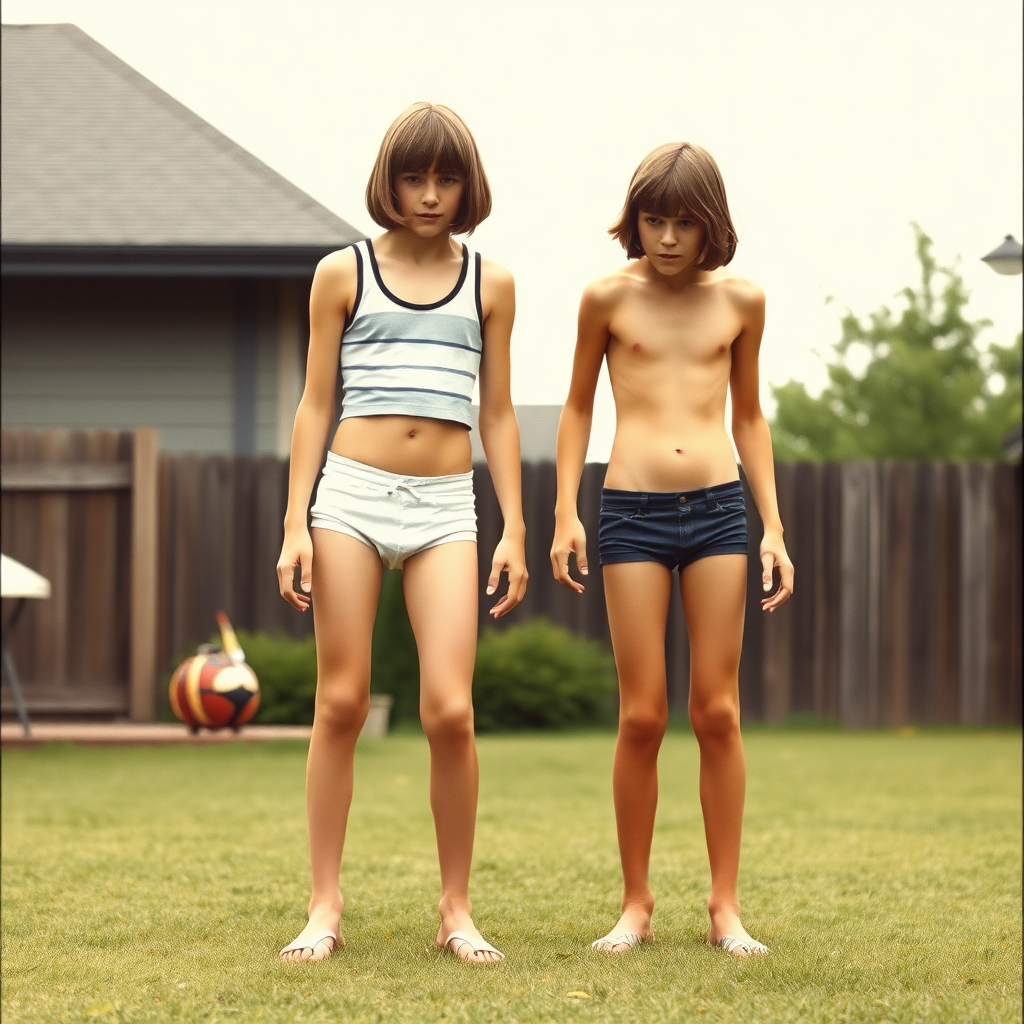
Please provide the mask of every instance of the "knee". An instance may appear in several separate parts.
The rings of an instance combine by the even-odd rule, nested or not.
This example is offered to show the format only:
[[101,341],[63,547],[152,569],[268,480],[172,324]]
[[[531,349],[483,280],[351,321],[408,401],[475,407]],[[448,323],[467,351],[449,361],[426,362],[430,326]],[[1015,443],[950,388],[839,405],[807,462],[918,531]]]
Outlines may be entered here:
[[326,686],[318,685],[315,706],[315,714],[318,725],[340,735],[358,734],[364,724],[369,708],[368,686]]
[[646,746],[652,744],[660,744],[666,730],[668,721],[668,706],[639,706],[629,705],[620,707],[619,724],[619,735],[623,741],[635,746]]
[[738,702],[732,697],[711,699],[703,701],[692,701],[690,707],[690,720],[698,741],[702,743],[713,743],[727,741],[739,734],[740,722]]
[[451,699],[441,702],[432,702],[421,706],[421,723],[428,740],[432,742],[443,742],[464,741],[472,738],[474,729],[473,708],[470,700]]

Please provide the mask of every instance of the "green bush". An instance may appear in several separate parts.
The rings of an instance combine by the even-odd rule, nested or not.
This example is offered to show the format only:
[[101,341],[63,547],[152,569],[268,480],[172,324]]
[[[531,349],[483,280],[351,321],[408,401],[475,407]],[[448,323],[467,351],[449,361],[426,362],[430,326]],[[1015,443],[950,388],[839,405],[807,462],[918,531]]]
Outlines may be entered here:
[[246,660],[259,680],[261,692],[260,705],[253,722],[267,724],[311,724],[313,720],[317,674],[315,641],[312,635],[300,640],[293,639],[282,632],[274,635],[237,630],[237,636],[246,656]]
[[480,732],[499,730],[549,729],[608,722],[613,716],[612,695],[617,688],[613,660],[602,644],[575,634],[542,618],[536,618],[529,622],[500,632],[487,630],[478,645],[473,687],[476,729]]
[[405,605],[402,570],[394,569],[385,572],[373,633],[371,679],[371,692],[390,695],[393,699],[391,716],[393,721],[404,719],[418,720],[419,690],[419,664],[415,640]]

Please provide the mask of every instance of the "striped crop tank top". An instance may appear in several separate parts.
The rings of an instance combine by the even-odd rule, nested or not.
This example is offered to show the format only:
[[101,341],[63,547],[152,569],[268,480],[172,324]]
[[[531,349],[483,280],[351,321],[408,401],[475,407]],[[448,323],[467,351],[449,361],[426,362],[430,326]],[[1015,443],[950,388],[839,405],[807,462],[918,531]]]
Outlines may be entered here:
[[469,427],[471,402],[482,351],[482,315],[480,295],[481,258],[463,244],[463,267],[454,289],[444,298],[429,304],[410,303],[392,294],[382,280],[370,240],[354,244],[358,269],[357,294],[353,312],[344,330],[341,343],[342,418],[381,415],[407,415],[454,421]]

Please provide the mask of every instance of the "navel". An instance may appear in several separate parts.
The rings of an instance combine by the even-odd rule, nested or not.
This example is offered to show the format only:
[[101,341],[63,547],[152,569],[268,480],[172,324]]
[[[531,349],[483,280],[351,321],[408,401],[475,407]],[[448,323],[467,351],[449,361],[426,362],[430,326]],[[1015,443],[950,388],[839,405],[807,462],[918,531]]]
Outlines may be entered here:
[[679,448],[678,448],[674,451],[678,454],[683,454],[683,449]]
[[409,439],[414,439],[418,434],[418,430],[414,429],[411,429],[408,434]]
[[635,352],[640,352],[641,348],[641,344],[640,343],[636,343],[632,346],[632,350]]

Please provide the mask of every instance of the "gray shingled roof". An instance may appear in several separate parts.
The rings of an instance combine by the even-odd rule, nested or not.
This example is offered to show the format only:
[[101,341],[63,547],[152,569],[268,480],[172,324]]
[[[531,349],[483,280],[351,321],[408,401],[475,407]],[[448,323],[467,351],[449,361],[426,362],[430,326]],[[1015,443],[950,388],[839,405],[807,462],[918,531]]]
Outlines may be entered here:
[[191,249],[202,247],[297,249],[330,251],[364,236],[138,73],[73,25],[2,26],[2,239],[5,257],[31,246],[66,252],[73,248],[148,247]]

